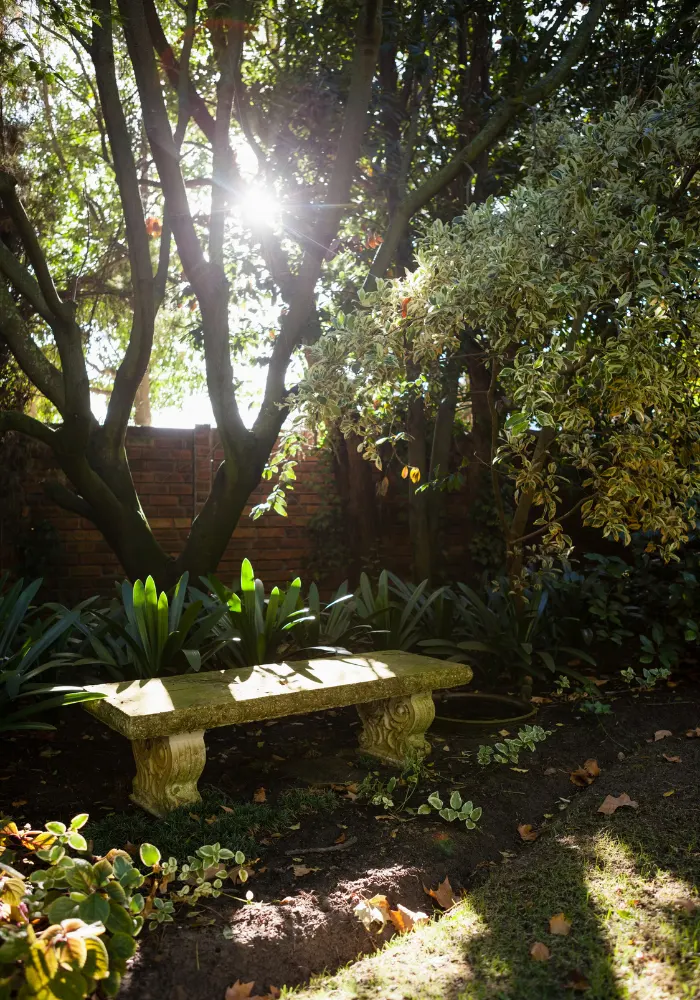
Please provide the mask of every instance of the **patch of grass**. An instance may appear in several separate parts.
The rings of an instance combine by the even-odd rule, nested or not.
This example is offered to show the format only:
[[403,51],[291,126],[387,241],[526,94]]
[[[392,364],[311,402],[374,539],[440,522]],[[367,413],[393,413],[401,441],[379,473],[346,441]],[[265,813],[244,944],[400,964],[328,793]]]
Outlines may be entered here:
[[[697,886],[700,870],[700,810],[695,792],[700,746],[693,766],[687,761],[687,795],[665,798],[669,775],[663,763],[633,762],[615,771],[615,787],[604,780],[581,795],[540,840],[523,849],[518,859],[495,870],[450,913],[404,937],[395,937],[383,950],[333,975],[319,978],[305,988],[283,994],[298,1000],[485,1000],[616,1000],[686,1000],[700,996],[700,903]],[[639,803],[639,810],[625,809],[606,819],[596,811],[606,791],[626,789]],[[549,934],[549,919],[562,911],[572,923],[568,936]],[[551,957],[546,961],[534,961],[529,951],[537,940],[548,947]]]
[[139,845],[144,842],[154,843],[164,856],[175,856],[181,861],[202,845],[216,842],[235,851],[242,850],[248,858],[260,852],[261,840],[274,833],[282,833],[304,816],[330,814],[337,806],[337,799],[331,791],[316,791],[305,788],[293,788],[283,793],[272,803],[235,802],[218,790],[205,788],[202,793],[202,801],[194,806],[187,806],[173,812],[163,819],[157,819],[138,809],[108,815],[98,821],[90,821],[84,831],[86,837],[93,842],[93,853],[103,854],[115,847],[122,848],[128,843]]

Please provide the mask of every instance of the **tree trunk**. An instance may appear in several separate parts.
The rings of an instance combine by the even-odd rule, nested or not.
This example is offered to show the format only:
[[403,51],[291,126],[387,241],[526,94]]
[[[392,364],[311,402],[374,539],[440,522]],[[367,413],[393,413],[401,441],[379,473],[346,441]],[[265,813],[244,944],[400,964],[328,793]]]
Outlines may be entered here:
[[150,375],[147,370],[137,390],[134,403],[134,421],[137,426],[152,426],[152,421],[150,395]]
[[418,397],[409,403],[407,418],[408,446],[408,463],[411,469],[418,469],[420,473],[420,482],[414,485],[409,475],[409,529],[412,547],[413,578],[416,583],[432,578],[433,562],[429,514],[429,490],[417,491],[419,486],[425,482],[429,473],[427,458],[425,409],[423,397]]

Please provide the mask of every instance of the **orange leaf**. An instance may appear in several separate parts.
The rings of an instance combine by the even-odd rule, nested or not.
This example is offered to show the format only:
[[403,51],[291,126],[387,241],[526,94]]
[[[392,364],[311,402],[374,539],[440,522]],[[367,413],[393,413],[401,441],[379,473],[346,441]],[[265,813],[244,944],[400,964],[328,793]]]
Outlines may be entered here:
[[19,800],[12,801],[11,805],[14,807],[20,807],[28,803],[28,800],[24,799],[17,799]]
[[583,767],[570,773],[570,781],[578,787],[585,787],[593,783],[593,778]]
[[691,738],[696,737],[700,737],[700,727],[696,727],[695,729],[690,729],[686,731],[686,737]]
[[596,777],[600,775],[600,768],[596,759],[589,759],[584,762],[583,768],[593,777]]
[[411,301],[411,297],[407,297],[402,300],[401,305],[401,314],[402,318],[406,318],[408,311],[408,305]]
[[347,834],[343,831],[335,841],[335,844],[341,844],[345,842]]
[[404,479],[408,478],[409,472],[409,468],[406,466],[404,466],[401,473],[401,477]]
[[654,741],[659,741],[665,738],[673,735],[671,731],[665,730],[657,730],[654,735]]
[[162,232],[162,224],[159,219],[149,216],[145,221],[145,225],[148,236],[155,237],[160,236]]
[[539,834],[530,824],[520,824],[517,829],[520,836],[523,841],[534,841],[538,838]]
[[389,910],[389,916],[396,930],[400,933],[405,933],[411,930],[414,926],[424,924],[429,921],[428,915],[420,911],[412,911],[400,904],[399,903],[398,910]]
[[430,896],[436,900],[439,906],[446,910],[450,908],[458,902],[458,898],[455,896],[447,876],[444,881],[438,885],[437,890],[429,889],[424,885],[424,891]]
[[672,755],[662,754],[664,755],[662,755],[665,760],[669,762],[681,762],[681,757]]
[[225,1000],[248,1000],[251,996],[252,991],[255,985],[255,980],[248,983],[243,983],[238,979],[233,985],[227,988],[225,995]]
[[613,814],[619,807],[628,806],[634,808],[638,808],[638,803],[630,799],[628,793],[623,793],[619,796],[615,797],[608,795],[599,808],[598,812],[608,815]]
[[223,811],[228,814],[232,814],[234,811],[232,808],[224,805],[221,806],[222,811]]
[[537,961],[547,961],[551,958],[551,953],[548,947],[544,943],[537,941],[531,946],[530,953],[532,958]]
[[554,935],[567,936],[570,932],[572,922],[567,918],[563,912],[561,912],[552,916],[549,921],[549,932]]
[[262,786],[255,790],[253,797],[253,801],[256,803],[262,803],[266,802],[266,789]]

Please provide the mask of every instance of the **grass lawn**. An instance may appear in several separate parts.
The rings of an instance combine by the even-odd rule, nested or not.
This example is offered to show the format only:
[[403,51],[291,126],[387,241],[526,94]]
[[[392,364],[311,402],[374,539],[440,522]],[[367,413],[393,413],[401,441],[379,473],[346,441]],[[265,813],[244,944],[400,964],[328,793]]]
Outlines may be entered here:
[[[700,902],[697,889],[700,873],[700,806],[696,789],[700,770],[700,739],[665,747],[671,762],[663,757],[664,744],[653,744],[606,772],[549,825],[538,840],[488,874],[461,903],[441,919],[390,942],[385,948],[330,977],[322,977],[292,994],[296,1000],[494,1000],[542,1000],[580,996],[592,1000],[672,1000],[700,997]],[[608,817],[596,811],[606,795],[627,792],[639,808],[624,807]],[[549,918],[562,912],[571,923],[569,935],[550,934]],[[536,941],[546,946],[551,957],[538,961],[530,955]]]

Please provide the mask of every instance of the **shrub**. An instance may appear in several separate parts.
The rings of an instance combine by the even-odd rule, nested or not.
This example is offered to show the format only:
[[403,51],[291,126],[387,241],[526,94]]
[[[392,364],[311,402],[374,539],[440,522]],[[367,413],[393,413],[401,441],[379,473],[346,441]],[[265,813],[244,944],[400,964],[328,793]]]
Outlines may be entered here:
[[[136,940],[145,923],[151,928],[172,921],[176,903],[194,904],[203,896],[221,895],[225,879],[242,883],[248,878],[244,855],[216,844],[202,846],[181,865],[173,857],[164,862],[156,846],[142,843],[139,854],[145,873],[138,869],[128,852],[114,849],[102,858],[87,859],[87,842],[80,831],[88,820],[87,813],[74,817],[69,826],[58,822],[47,822],[44,832],[20,830],[10,821],[0,832],[0,997],[37,996],[45,1000],[77,1000],[94,995],[115,996],[129,960],[136,951]],[[30,856],[35,868],[27,879],[16,867],[18,854],[21,861]],[[169,887],[175,881],[181,884],[177,891]]]

